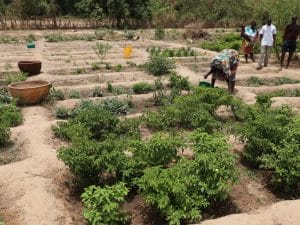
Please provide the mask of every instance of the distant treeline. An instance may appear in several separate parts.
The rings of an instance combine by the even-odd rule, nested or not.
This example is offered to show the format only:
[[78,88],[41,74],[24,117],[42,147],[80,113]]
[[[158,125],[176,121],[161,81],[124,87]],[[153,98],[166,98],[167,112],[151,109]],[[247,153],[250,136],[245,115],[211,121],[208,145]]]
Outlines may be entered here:
[[[274,22],[278,27],[282,27],[289,21],[291,16],[295,14],[300,16],[300,0],[197,0],[0,0],[0,22],[2,28],[20,28],[33,25],[37,28],[45,26],[46,20],[49,27],[55,28],[61,28],[57,22],[57,18],[71,19],[75,18],[80,19],[85,19],[91,23],[85,22],[86,26],[106,26],[120,28],[136,28],[159,27],[181,27],[187,24],[201,22],[205,27],[228,26],[235,26],[255,20],[260,24],[268,17],[272,17]],[[51,24],[48,19],[52,20]]]

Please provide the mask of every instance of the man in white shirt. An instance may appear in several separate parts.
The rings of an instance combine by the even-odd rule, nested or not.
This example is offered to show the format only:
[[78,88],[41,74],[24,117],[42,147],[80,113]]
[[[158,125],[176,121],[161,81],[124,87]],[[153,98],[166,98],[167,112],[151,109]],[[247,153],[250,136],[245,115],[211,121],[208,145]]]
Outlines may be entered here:
[[268,66],[268,62],[270,54],[271,54],[272,48],[275,44],[276,40],[276,32],[277,34],[276,28],[272,23],[271,19],[267,19],[267,24],[262,27],[259,33],[260,34],[261,46],[261,54],[257,69],[261,69],[263,64],[265,68],[266,67]]

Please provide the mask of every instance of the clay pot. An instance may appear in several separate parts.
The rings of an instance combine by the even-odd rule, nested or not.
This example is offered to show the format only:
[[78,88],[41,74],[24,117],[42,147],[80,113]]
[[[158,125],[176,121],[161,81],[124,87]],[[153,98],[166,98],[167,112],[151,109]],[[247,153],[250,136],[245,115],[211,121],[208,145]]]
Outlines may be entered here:
[[23,72],[28,73],[30,75],[35,75],[40,73],[41,68],[42,64],[41,61],[19,61],[18,64],[19,69]]
[[20,104],[30,105],[31,104],[35,104],[40,102],[46,98],[48,96],[51,85],[52,84],[48,81],[40,80],[37,80],[33,81],[27,81],[15,83],[13,83],[8,86],[9,90],[10,93],[12,97],[17,98],[17,102]]

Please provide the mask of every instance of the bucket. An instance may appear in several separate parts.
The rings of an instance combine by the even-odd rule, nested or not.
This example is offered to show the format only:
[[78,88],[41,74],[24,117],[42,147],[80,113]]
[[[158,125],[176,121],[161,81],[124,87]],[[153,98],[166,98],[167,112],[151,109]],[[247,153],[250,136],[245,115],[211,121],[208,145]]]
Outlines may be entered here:
[[204,81],[200,81],[199,84],[200,87],[211,87],[211,84],[208,82]]
[[35,48],[35,43],[28,43],[27,46],[27,48]]
[[131,58],[132,52],[132,46],[126,46],[124,49],[124,58],[127,59]]

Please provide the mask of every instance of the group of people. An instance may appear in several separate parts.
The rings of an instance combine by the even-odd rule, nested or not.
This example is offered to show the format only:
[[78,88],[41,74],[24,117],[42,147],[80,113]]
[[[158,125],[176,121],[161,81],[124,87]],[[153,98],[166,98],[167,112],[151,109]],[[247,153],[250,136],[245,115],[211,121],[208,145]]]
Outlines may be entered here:
[[[257,67],[258,70],[268,66],[269,59],[272,49],[275,45],[276,41],[276,36],[277,32],[276,27],[272,24],[272,20],[268,19],[265,25],[259,30],[258,30],[254,21],[248,26],[242,26],[241,32],[241,36],[243,39],[242,48],[245,58],[247,64],[249,56],[252,61],[255,62],[254,55],[254,44],[260,40],[261,46],[261,52]],[[210,70],[204,77],[206,79],[211,73],[212,75],[211,86],[214,87],[215,82],[217,79],[226,81],[228,85],[228,90],[232,93],[234,92],[235,80],[237,68],[239,64],[239,55],[237,51],[232,49],[225,49],[213,58],[211,63]],[[282,68],[284,64],[285,56],[287,52],[289,53],[286,65],[286,70],[289,66],[291,61],[294,54],[296,50],[296,41],[300,34],[300,25],[297,24],[297,16],[292,16],[292,22],[285,27],[283,35],[283,42],[281,52],[281,57],[277,56],[280,58],[280,67]]]

